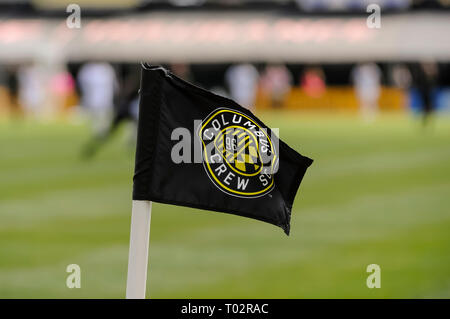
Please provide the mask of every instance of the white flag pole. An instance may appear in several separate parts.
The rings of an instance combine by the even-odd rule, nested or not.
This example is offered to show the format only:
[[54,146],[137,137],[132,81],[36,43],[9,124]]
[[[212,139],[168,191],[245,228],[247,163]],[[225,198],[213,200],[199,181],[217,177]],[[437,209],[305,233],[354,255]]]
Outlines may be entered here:
[[151,211],[152,202],[150,201],[132,200],[132,212],[130,238],[128,269],[126,297],[128,299],[145,299],[147,273],[149,240],[150,231]]

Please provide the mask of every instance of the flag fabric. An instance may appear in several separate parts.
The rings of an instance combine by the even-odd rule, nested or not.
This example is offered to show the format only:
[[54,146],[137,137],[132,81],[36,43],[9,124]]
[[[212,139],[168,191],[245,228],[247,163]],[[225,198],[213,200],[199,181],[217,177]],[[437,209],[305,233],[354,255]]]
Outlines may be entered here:
[[133,188],[133,200],[147,200],[233,214],[264,221],[280,227],[289,235],[292,205],[303,176],[313,160],[299,154],[278,138],[275,133],[248,110],[229,99],[215,94],[182,80],[163,67],[143,64],[142,69],[140,93],[138,133]]

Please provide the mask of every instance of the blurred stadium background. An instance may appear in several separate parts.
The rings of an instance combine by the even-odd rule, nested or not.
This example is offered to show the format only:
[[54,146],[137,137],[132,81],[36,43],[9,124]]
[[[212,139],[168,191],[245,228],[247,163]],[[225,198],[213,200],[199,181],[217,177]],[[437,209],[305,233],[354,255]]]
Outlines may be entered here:
[[[338,0],[257,1],[247,0],[73,1],[81,7],[81,28],[68,29],[66,22],[68,1],[44,0],[0,1],[0,298],[122,298],[125,294],[134,152],[134,125],[140,61],[164,65],[186,80],[234,99],[253,110],[268,126],[280,128],[280,137],[303,154],[316,160],[304,180],[294,207],[290,238],[272,226],[244,218],[155,203],[152,218],[148,294],[151,298],[323,298],[409,298],[450,298],[450,40],[450,2],[402,0],[368,1]],[[67,289],[65,266],[74,263],[82,266],[82,289]],[[373,263],[382,266],[381,290],[366,288],[366,266]],[[368,28],[366,7],[373,2],[381,6],[381,28]],[[113,119],[129,118],[111,137]]]

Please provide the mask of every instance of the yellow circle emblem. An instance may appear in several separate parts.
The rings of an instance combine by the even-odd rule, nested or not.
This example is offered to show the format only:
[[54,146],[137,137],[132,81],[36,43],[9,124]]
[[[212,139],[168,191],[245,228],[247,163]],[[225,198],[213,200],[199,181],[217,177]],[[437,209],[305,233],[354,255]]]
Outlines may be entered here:
[[262,196],[270,192],[274,186],[273,174],[278,158],[270,137],[265,129],[249,116],[238,111],[224,108],[220,108],[211,113],[202,123],[199,129],[198,135],[202,143],[203,163],[206,172],[214,184],[221,190],[230,195],[241,197],[250,198]]

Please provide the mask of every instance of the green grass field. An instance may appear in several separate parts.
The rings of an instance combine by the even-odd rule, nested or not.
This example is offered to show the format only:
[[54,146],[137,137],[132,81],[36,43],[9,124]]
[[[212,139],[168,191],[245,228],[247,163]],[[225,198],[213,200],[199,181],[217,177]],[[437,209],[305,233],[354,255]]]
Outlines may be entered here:
[[[281,138],[303,154],[315,160],[304,179],[293,210],[291,237],[286,237],[281,229],[265,223],[236,216],[154,203],[152,216],[148,294],[152,298],[324,298],[363,298],[450,297],[450,118],[440,118],[424,132],[416,119],[406,115],[384,116],[372,124],[362,124],[356,116],[264,113],[260,116],[270,126],[280,128]],[[123,298],[125,294],[130,222],[133,152],[125,147],[123,134],[117,134],[92,161],[80,161],[79,150],[90,134],[86,126],[66,123],[15,123],[2,121],[0,125],[0,298]],[[82,270],[81,289],[67,289],[66,284],[66,265],[78,263]],[[366,266],[373,263],[381,265],[381,289],[369,289],[366,285]]]

